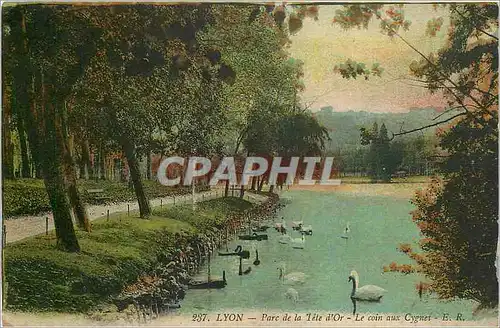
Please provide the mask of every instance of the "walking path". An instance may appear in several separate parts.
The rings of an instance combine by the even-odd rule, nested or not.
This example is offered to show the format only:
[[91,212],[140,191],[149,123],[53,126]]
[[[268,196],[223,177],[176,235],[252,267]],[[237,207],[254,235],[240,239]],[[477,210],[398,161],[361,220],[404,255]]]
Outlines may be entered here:
[[[48,230],[54,230],[54,223],[52,213],[45,213],[47,214],[35,216],[22,216],[3,220],[6,236],[6,242],[10,243],[32,236],[45,233],[46,229],[46,219],[48,216]],[[103,205],[96,205],[86,206],[87,213],[90,221],[107,215],[108,209],[110,214],[119,212],[134,211],[139,209],[138,203],[134,201]],[[188,194],[180,196],[158,198],[149,200],[152,208],[170,204],[184,204],[192,202],[192,194]],[[223,197],[224,190],[212,190],[195,194],[196,202]],[[244,199],[253,202],[261,202],[267,198],[264,196],[249,192],[245,192]]]

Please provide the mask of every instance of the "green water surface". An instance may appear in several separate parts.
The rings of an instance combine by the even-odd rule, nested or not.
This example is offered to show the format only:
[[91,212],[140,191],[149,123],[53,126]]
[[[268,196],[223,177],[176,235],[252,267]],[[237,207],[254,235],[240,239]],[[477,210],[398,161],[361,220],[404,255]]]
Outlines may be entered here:
[[[349,298],[352,286],[348,281],[350,270],[356,270],[360,278],[360,287],[366,284],[377,285],[388,291],[379,303],[357,302],[357,312],[415,314],[430,315],[434,318],[441,318],[445,312],[454,317],[460,312],[468,320],[472,319],[473,302],[467,301],[442,301],[431,295],[426,295],[420,300],[415,285],[424,278],[419,274],[383,273],[383,267],[394,261],[399,264],[412,263],[408,257],[397,250],[399,243],[416,244],[420,234],[409,213],[414,208],[407,199],[384,196],[359,196],[334,192],[288,191],[281,195],[292,201],[278,214],[286,219],[289,228],[292,221],[303,220],[305,225],[312,224],[313,236],[306,236],[305,249],[296,249],[278,242],[279,234],[273,229],[268,229],[269,241],[234,241],[228,247],[233,250],[237,244],[252,251],[251,258],[243,261],[243,268],[253,267],[251,273],[242,277],[238,275],[239,260],[235,257],[214,257],[211,262],[212,275],[220,275],[226,270],[228,285],[224,290],[189,290],[178,312],[187,314],[196,312],[213,313],[221,311],[264,311],[268,309],[286,311],[352,312],[354,306]],[[302,272],[308,276],[303,285],[285,285],[279,279],[279,272],[277,268],[280,263],[285,263],[287,273]],[[296,303],[283,295],[290,286],[297,290],[299,299]],[[351,229],[348,241],[340,237],[348,221]],[[253,266],[255,248],[259,250],[260,266]],[[297,232],[291,232],[294,239],[301,235]]]

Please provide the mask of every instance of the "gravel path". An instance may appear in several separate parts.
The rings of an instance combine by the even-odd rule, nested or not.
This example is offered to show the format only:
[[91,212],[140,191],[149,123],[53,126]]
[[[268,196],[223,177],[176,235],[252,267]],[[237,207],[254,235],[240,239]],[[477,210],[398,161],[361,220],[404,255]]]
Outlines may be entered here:
[[[36,216],[22,216],[3,220],[6,233],[6,242],[10,243],[32,236],[45,233],[46,229],[46,217],[48,217],[48,230],[54,230],[54,223],[52,213],[45,213],[47,214]],[[86,206],[88,216],[91,221],[106,215],[108,209],[110,214],[120,212],[126,212],[130,205],[130,211],[138,210],[138,203],[134,201],[103,205],[98,205]],[[196,194],[196,202],[222,197],[225,191],[221,190],[210,190],[212,191],[201,192]],[[158,207],[161,205],[174,204],[174,197],[165,197],[150,200],[151,207]],[[257,194],[246,192],[244,199],[254,202],[262,202],[266,197]],[[175,196],[175,204],[185,204],[192,202],[192,195]]]

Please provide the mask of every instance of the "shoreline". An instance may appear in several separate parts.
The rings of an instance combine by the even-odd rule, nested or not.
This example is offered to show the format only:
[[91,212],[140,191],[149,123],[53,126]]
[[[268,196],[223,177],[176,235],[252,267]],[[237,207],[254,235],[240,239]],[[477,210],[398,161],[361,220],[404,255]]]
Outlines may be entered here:
[[[138,275],[136,280],[123,286],[119,294],[110,294],[107,300],[86,312],[86,310],[73,312],[54,312],[53,308],[45,308],[50,312],[44,312],[43,308],[39,308],[40,312],[30,313],[23,312],[22,307],[17,307],[21,304],[14,303],[10,313],[28,317],[42,315],[46,313],[59,313],[55,316],[65,315],[70,316],[83,316],[85,322],[89,321],[94,323],[106,321],[111,318],[118,319],[122,318],[129,319],[147,317],[153,317],[152,308],[157,317],[169,312],[169,307],[173,304],[181,304],[190,281],[200,272],[209,257],[213,257],[217,249],[223,249],[225,230],[217,221],[213,221],[210,226],[204,228],[197,233],[193,231],[186,234],[182,231],[174,233],[158,230],[156,244],[167,246],[167,251],[159,253],[151,268]],[[238,230],[247,223],[246,216],[255,217],[274,213],[279,203],[279,197],[252,194],[248,196],[248,202],[254,205],[238,214],[224,211],[229,217],[224,225],[230,230],[231,239],[236,238]],[[18,285],[9,285],[9,289],[17,290],[25,287],[19,286],[17,279],[10,282]],[[40,320],[35,318],[29,325]],[[106,288],[106,283],[99,288]],[[74,280],[68,280],[69,284]],[[10,323],[8,318],[6,323]]]
[[304,185],[292,185],[288,190],[284,188],[279,194],[285,196],[287,191],[305,191],[312,192],[341,193],[353,194],[357,196],[386,196],[400,198],[411,199],[417,190],[425,190],[429,183],[421,182],[416,182],[412,183],[343,183],[339,185],[314,185],[310,186]]
[[[17,326],[33,326],[35,321],[37,326],[70,326],[92,326],[129,326],[133,325],[158,326],[179,326],[196,327],[215,326],[232,327],[236,324],[240,327],[253,327],[258,326],[281,327],[325,326],[332,327],[430,327],[442,326],[457,327],[463,326],[472,327],[498,327],[497,315],[490,309],[482,310],[477,316],[477,320],[459,321],[454,320],[446,321],[434,318],[413,323],[403,318],[406,314],[394,314],[400,316],[400,320],[386,320],[370,321],[366,319],[372,313],[357,313],[361,316],[366,316],[364,320],[352,320],[352,313],[337,312],[333,309],[328,313],[321,311],[315,311],[319,315],[323,316],[323,320],[311,320],[291,321],[280,319],[267,320],[268,316],[281,317],[287,313],[295,316],[295,312],[272,309],[259,310],[229,309],[210,312],[207,316],[209,321],[195,322],[192,315],[203,310],[192,309],[187,313],[179,313],[175,310],[161,314],[157,317],[141,321],[137,320],[138,312],[134,312],[132,316],[126,316],[125,311],[115,311],[106,308],[100,312],[95,311],[90,313],[40,312],[31,313],[15,311],[3,313],[4,325]],[[217,313],[223,315],[242,314],[242,321],[217,321]],[[345,317],[350,316],[350,320],[324,320],[329,313],[337,314]],[[277,197],[258,195],[267,200],[287,195],[284,189]],[[216,238],[206,241],[213,246],[217,245]],[[308,313],[301,309],[297,314],[305,317]],[[376,313],[385,317],[390,316],[390,313]],[[425,316],[425,313],[415,313],[416,316]],[[203,263],[199,258],[192,258],[195,262],[199,261]],[[171,259],[177,263],[179,259]],[[261,319],[265,313],[266,319]],[[451,314],[452,318],[457,314]],[[133,317],[134,321],[128,320]],[[194,257],[198,254],[192,253]],[[182,299],[178,302],[182,304]]]

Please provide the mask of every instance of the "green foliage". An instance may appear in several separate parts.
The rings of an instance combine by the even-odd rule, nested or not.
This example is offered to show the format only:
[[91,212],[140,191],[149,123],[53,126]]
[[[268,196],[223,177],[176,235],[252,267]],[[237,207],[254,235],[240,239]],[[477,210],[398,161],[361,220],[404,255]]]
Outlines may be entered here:
[[251,209],[251,204],[247,201],[243,200],[238,197],[229,197],[220,199],[210,200],[199,204],[196,210],[194,212],[191,206],[179,206],[163,209],[157,209],[154,214],[172,218],[179,221],[188,223],[200,231],[205,231],[214,227],[220,229],[229,217],[234,215],[241,214],[246,210]]
[[361,142],[365,145],[370,145],[370,149],[367,155],[368,173],[372,178],[373,181],[382,181],[387,182],[391,180],[392,175],[398,168],[402,161],[403,154],[402,145],[399,143],[395,144],[390,142],[385,124],[383,122],[379,131],[377,123],[375,123],[370,131],[365,128],[361,128]]
[[285,21],[288,17],[288,31],[291,35],[297,32],[302,28],[304,18],[313,18],[314,20],[318,20],[318,8],[316,5],[294,4],[284,4],[275,6],[269,5],[266,6],[266,10],[272,13],[272,17],[273,17],[276,24],[280,29],[285,30]]
[[298,157],[321,155],[325,147],[325,141],[329,139],[328,132],[312,115],[310,112],[304,111],[287,116],[278,122],[278,146],[277,153],[284,157],[295,156],[300,156]]
[[[66,202],[64,181],[63,165],[72,166],[71,151],[82,156],[79,164],[90,165],[89,147],[102,163],[106,155],[119,150],[125,153],[142,216],[148,217],[149,207],[136,164],[139,156],[150,153],[209,156],[223,153],[226,137],[236,132],[239,145],[247,125],[247,115],[250,110],[263,111],[278,108],[289,110],[297,106],[297,92],[301,87],[301,63],[289,61],[284,48],[288,43],[288,33],[299,29],[303,18],[316,16],[317,8],[313,6],[292,6],[294,13],[289,18],[289,30],[273,21],[272,11],[258,5],[164,5],[136,4],[132,5],[80,6],[14,6],[8,10],[3,28],[7,33],[8,64],[9,72],[15,72],[17,91],[16,100],[25,100],[23,113],[29,118],[31,151],[55,156],[37,156],[44,167],[43,174],[53,173],[46,190],[51,191],[52,209],[58,222],[66,222],[67,231],[58,224],[59,237],[66,237],[71,230],[69,206],[55,206]],[[111,189],[106,191],[115,199],[128,199],[128,192]],[[96,200],[84,193],[83,200],[92,203]],[[74,136],[74,142],[67,141]]]
[[368,24],[373,17],[376,12],[382,8],[382,5],[378,4],[354,4],[350,5],[346,5],[341,9],[337,10],[333,19],[333,23],[339,24],[342,28],[348,29],[353,27],[364,28],[368,28]]
[[478,301],[482,306],[493,307],[498,306],[498,285],[495,266],[498,232],[498,130],[495,120],[487,118],[475,118],[471,117],[460,122],[443,136],[441,146],[449,152],[450,156],[443,162],[442,169],[445,174],[445,181],[435,180],[425,192],[417,193],[414,202],[417,208],[412,217],[419,227],[424,237],[421,242],[423,251],[420,257],[416,259],[422,271],[432,279],[432,288],[443,298],[461,297]]
[[8,217],[22,215],[34,215],[50,211],[50,206],[45,187],[42,180],[27,179],[9,180],[4,179],[2,185],[3,200],[2,198],[3,217]]
[[[8,245],[5,250],[5,277],[8,284],[7,307],[12,310],[38,311],[85,312],[93,309],[100,304],[119,294],[125,286],[135,282],[140,275],[150,273],[157,260],[157,251],[165,251],[164,246],[178,246],[173,234],[183,231],[189,235],[208,230],[229,214],[240,212],[251,207],[250,203],[239,199],[229,198],[200,203],[196,213],[189,212],[188,208],[179,208],[175,207],[170,210],[159,211],[148,220],[142,220],[122,213],[111,215],[109,222],[104,218],[92,222],[93,228],[91,233],[77,232],[80,245],[85,251],[78,253],[69,253],[58,250],[55,244],[55,235],[33,237],[23,241]],[[197,220],[202,217],[204,221]]]
[[[404,19],[403,4],[397,8],[391,7],[382,14],[382,5],[347,5],[337,12],[335,22],[346,28],[367,27],[370,19],[379,19],[382,32],[390,36],[397,36],[422,58],[411,64],[410,71],[432,92],[443,91],[450,106],[461,110],[460,119],[441,135],[440,146],[447,154],[442,156],[441,170],[445,177],[444,181],[434,180],[426,192],[417,194],[414,204],[418,207],[412,216],[425,238],[421,240],[423,254],[418,254],[404,246],[402,251],[419,264],[421,269],[432,281],[430,288],[438,293],[440,297],[448,299],[458,297],[476,300],[483,306],[498,307],[498,287],[495,264],[498,233],[497,221],[498,216],[498,4],[449,4],[450,24],[447,44],[436,53],[425,54],[398,34],[399,28],[408,29],[409,23]],[[432,18],[427,25],[426,35],[434,36],[441,28],[444,19]],[[362,129],[362,142],[366,144],[377,140],[373,132]],[[456,115],[433,125],[457,119]],[[415,149],[423,152],[417,141]]]
[[444,22],[444,19],[441,17],[437,17],[439,18],[433,18],[427,22],[426,31],[426,35],[432,36],[436,36],[437,32],[439,32]]
[[[458,111],[450,110],[445,113],[431,108],[413,108],[409,112],[397,113],[375,113],[364,111],[349,111],[345,112],[337,111],[330,107],[324,107],[313,114],[319,123],[327,128],[329,132],[330,138],[325,145],[326,151],[334,153],[341,151],[349,151],[358,149],[363,145],[360,136],[360,129],[372,125],[374,121],[379,123],[384,122],[389,132],[398,132],[403,129],[408,130],[418,128],[433,123],[439,114],[441,118],[446,119],[458,113]],[[431,141],[436,139],[437,128],[429,128],[418,134]],[[406,141],[415,138],[415,134],[398,136],[397,139]]]
[[[301,86],[300,79],[302,75],[302,63],[289,57],[285,50],[285,46],[289,41],[286,31],[280,23],[272,19],[272,15],[276,18],[282,12],[284,21],[286,15],[280,6],[273,9],[273,13],[257,10],[259,6],[222,5],[215,8],[215,23],[203,33],[200,33],[200,41],[205,49],[217,49],[220,53],[223,61],[234,69],[236,76],[235,83],[223,86],[224,95],[220,104],[224,109],[227,124],[220,135],[225,144],[225,153],[232,155],[240,150],[241,141],[246,145],[252,144],[245,139],[253,139],[254,133],[260,126],[265,124],[266,128],[261,130],[262,136],[259,140],[263,140],[268,137],[269,144],[275,144],[270,135],[266,131],[271,129],[272,122],[277,122],[283,113],[295,107],[297,103],[297,93]],[[246,149],[251,152],[258,151],[266,152],[264,145],[256,145],[254,149]],[[225,122],[218,121],[219,126]]]
[[368,69],[364,63],[359,63],[350,59],[349,59],[342,63],[334,66],[334,73],[339,73],[343,78],[350,79],[350,78],[355,79],[359,76],[364,76],[364,80],[368,80],[370,76],[376,76],[380,77],[384,69],[377,63],[372,64],[372,68]]
[[381,31],[389,36],[393,36],[399,29],[408,30],[411,24],[411,22],[405,19],[403,8],[403,5],[389,6],[389,8],[384,11],[382,9],[385,5],[377,4],[351,4],[347,5],[344,5],[343,8],[336,11],[333,23],[337,24],[346,29],[355,28],[368,28],[369,22],[373,19],[379,19]]
[[415,201],[416,208],[414,218],[426,238],[422,242],[423,260],[419,262],[424,272],[433,279],[432,286],[442,298],[462,297],[480,302],[481,306],[498,307],[498,285],[495,264],[498,234],[497,220],[498,216],[498,36],[489,33],[490,29],[498,28],[498,4],[449,4],[452,26],[448,34],[449,43],[428,61],[421,61],[412,65],[412,73],[421,78],[425,78],[429,89],[434,91],[444,86],[449,102],[464,110],[464,117],[441,136],[440,146],[448,152],[441,167],[445,175],[445,182],[435,181],[424,194],[417,194]]
[[[20,179],[16,180],[3,180],[3,216],[8,217],[23,215],[38,215],[51,210],[46,191],[42,180],[30,179]],[[104,189],[103,195],[107,198],[106,203],[110,203],[132,201],[136,199],[135,193],[129,186],[128,182],[121,182],[102,180],[97,181],[91,180],[79,180],[78,186],[82,199],[84,203],[93,205],[102,204],[102,200],[95,195],[86,192],[90,189]],[[177,195],[191,194],[191,187],[180,186],[176,187],[172,187],[164,186],[155,181],[144,181],[144,188],[147,196],[151,198],[165,197]],[[197,191],[201,191],[208,190],[210,186],[197,186]]]
[[[431,123],[436,116],[440,115],[444,118],[454,115],[458,112],[452,110],[440,113],[432,109],[415,109],[405,113],[380,113],[358,112],[335,112],[329,107],[324,107],[314,115],[319,123],[328,129],[330,140],[325,141],[325,153],[335,157],[335,165],[342,172],[348,174],[352,173],[367,174],[370,166],[368,154],[370,150],[369,147],[362,147],[370,144],[375,137],[367,126],[375,121],[379,123],[384,122],[388,131],[399,131],[404,123],[405,129],[413,129]],[[394,153],[394,162],[399,165],[398,170],[404,170],[411,175],[419,175],[430,174],[436,170],[440,152],[436,147],[437,143],[436,129],[430,128],[418,134],[411,134],[399,136],[390,142]]]

